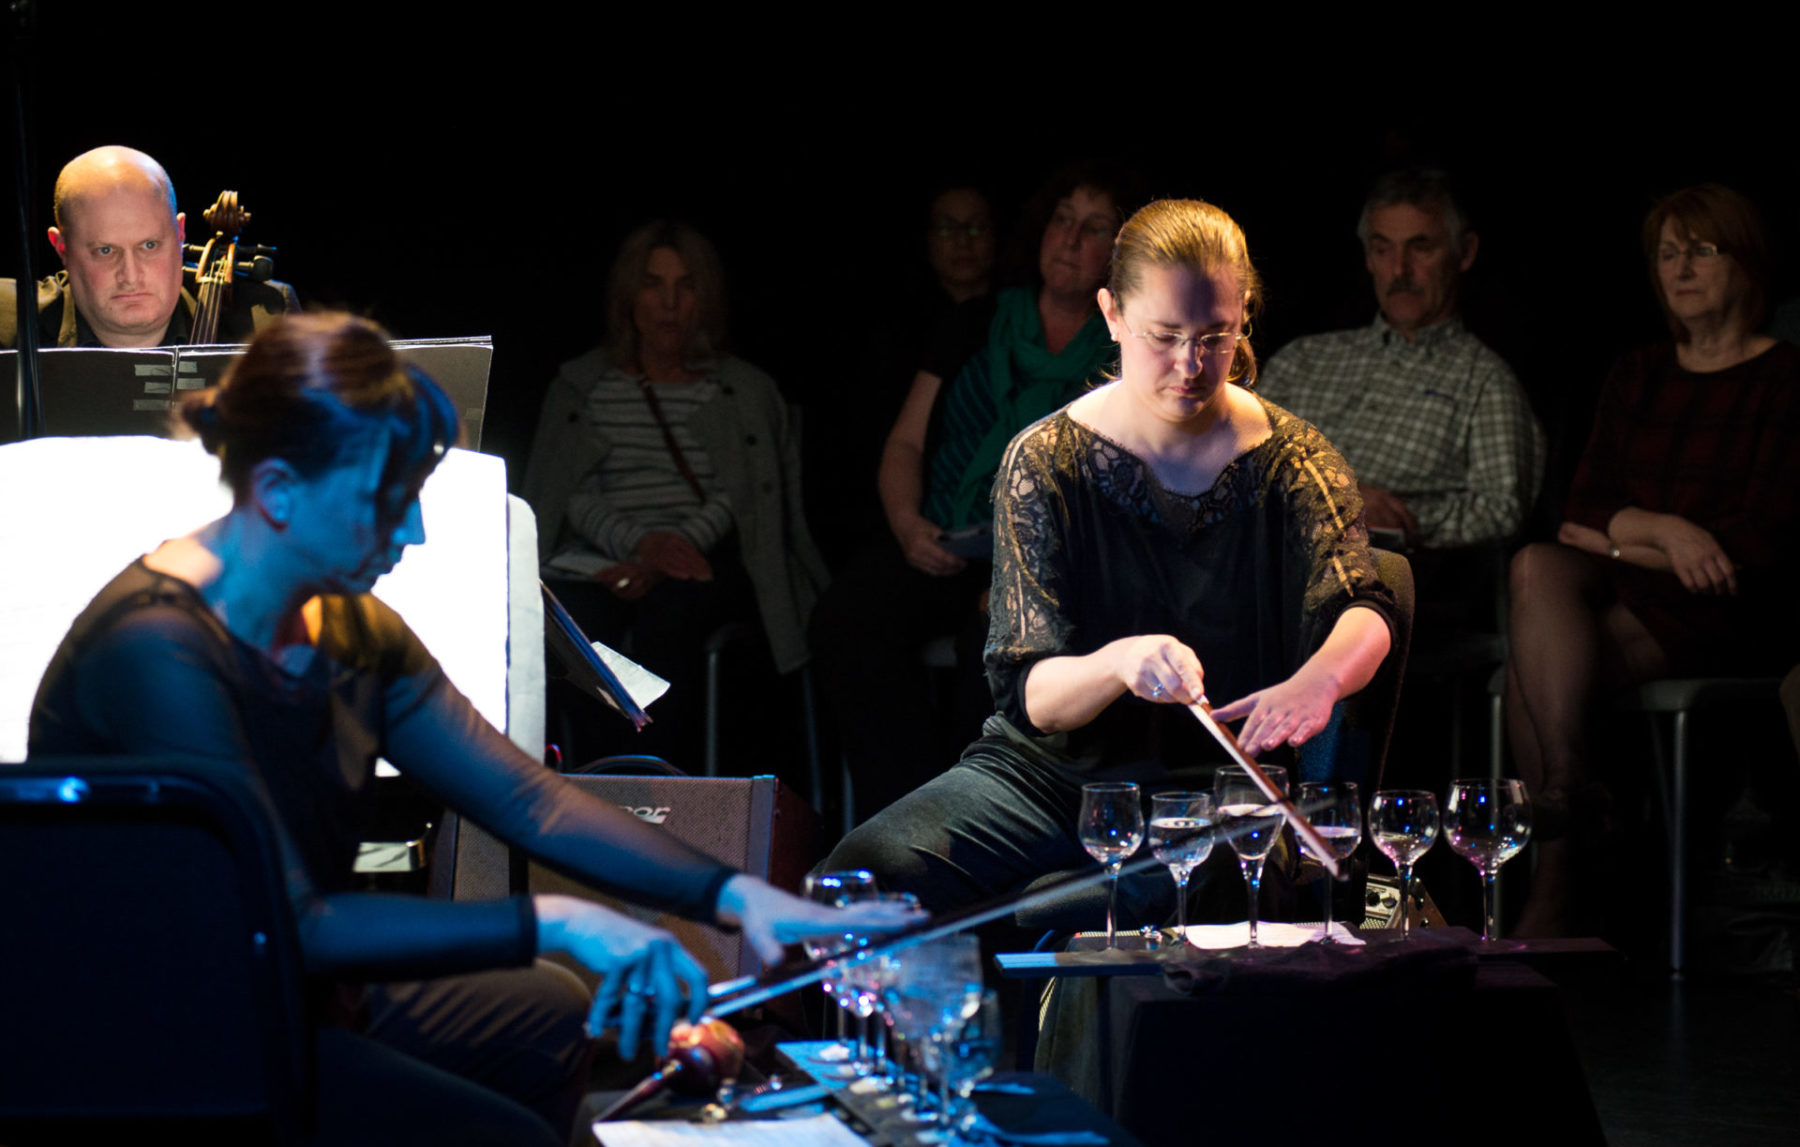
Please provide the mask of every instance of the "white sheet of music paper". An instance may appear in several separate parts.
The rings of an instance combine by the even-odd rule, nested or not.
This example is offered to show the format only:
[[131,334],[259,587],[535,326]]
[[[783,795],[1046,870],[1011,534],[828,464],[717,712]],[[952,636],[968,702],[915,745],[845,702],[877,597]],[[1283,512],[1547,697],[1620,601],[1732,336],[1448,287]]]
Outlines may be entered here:
[[[1248,922],[1222,924],[1191,925],[1186,929],[1189,940],[1195,947],[1211,950],[1242,948],[1248,944]],[[1259,921],[1258,940],[1263,947],[1294,947],[1320,938],[1323,930],[1322,924],[1299,924]],[[1365,941],[1352,935],[1342,923],[1333,921],[1332,940],[1351,946],[1361,946]]]
[[805,1118],[729,1122],[714,1124],[661,1121],[593,1123],[592,1130],[604,1147],[688,1147],[695,1144],[707,1144],[716,1147],[867,1147],[867,1141],[853,1132],[833,1114],[822,1114]]
[[[119,570],[166,539],[186,534],[229,510],[231,493],[219,483],[217,462],[195,442],[143,437],[101,438],[47,438],[0,447],[0,666],[0,762],[23,760],[30,707],[43,672],[74,618]],[[441,663],[447,675],[485,717],[503,730],[506,726],[507,566],[505,468],[501,458],[453,449],[424,486],[420,500],[428,542],[408,549],[399,565],[373,591],[401,614]]]

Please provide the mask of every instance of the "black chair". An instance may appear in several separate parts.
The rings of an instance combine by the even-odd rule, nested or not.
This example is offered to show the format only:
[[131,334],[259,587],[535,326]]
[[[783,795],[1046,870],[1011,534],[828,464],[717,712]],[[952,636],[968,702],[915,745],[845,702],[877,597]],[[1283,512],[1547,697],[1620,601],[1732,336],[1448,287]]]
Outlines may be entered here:
[[268,804],[259,787],[231,766],[174,758],[60,759],[0,767],[0,1102],[0,1143],[117,1142],[126,1130],[164,1142],[299,1142],[313,1116],[312,1037],[304,1018],[299,949]]

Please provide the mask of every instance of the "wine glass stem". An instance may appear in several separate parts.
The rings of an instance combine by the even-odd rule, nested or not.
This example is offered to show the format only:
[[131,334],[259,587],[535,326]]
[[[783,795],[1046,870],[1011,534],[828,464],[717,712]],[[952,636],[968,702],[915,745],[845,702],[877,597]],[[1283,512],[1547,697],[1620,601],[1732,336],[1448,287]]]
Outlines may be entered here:
[[1336,880],[1328,874],[1325,879],[1324,886],[1323,929],[1321,940],[1325,943],[1332,943],[1333,902]]
[[1177,906],[1178,936],[1181,944],[1185,946],[1189,943],[1188,939],[1186,918],[1187,887],[1189,876],[1189,870],[1185,868],[1176,868],[1175,873],[1177,888]]
[[1400,882],[1400,895],[1401,931],[1403,940],[1409,938],[1410,930],[1412,866],[1409,862],[1399,866]]
[[1263,858],[1258,857],[1246,861],[1244,866],[1248,887],[1248,947],[1254,948],[1259,946],[1258,927],[1260,883],[1263,871]]
[[1115,946],[1115,918],[1117,889],[1121,868],[1120,864],[1109,865],[1111,877],[1109,887],[1109,896],[1107,916],[1107,935],[1106,946],[1109,950]]
[[1483,886],[1484,925],[1482,936],[1483,942],[1490,942],[1498,938],[1497,901],[1497,866],[1483,867],[1481,871]]

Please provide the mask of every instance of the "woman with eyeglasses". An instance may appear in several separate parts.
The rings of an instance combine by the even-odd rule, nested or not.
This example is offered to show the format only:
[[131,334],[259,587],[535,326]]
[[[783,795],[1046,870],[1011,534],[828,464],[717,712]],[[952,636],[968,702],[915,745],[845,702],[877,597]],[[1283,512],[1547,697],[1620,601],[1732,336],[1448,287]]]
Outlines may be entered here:
[[[1314,428],[1253,394],[1257,363],[1246,331],[1263,292],[1240,229],[1223,210],[1201,201],[1152,202],[1127,221],[1113,245],[1108,283],[1097,295],[1108,334],[1119,348],[1119,377],[1026,428],[1007,447],[995,491],[995,559],[986,665],[998,710],[958,765],[848,836],[827,864],[867,867],[937,910],[1015,889],[1036,877],[1087,863],[1073,829],[1083,782],[1122,779],[1167,788],[1210,787],[1202,778],[1221,755],[1185,707],[1206,695],[1220,700],[1220,720],[1243,720],[1240,741],[1249,754],[1283,753],[1322,732],[1337,701],[1367,684],[1389,650],[1393,598],[1375,574],[1352,470]],[[1150,883],[1166,904],[1168,880]]]
[[1598,924],[1578,903],[1577,840],[1605,832],[1611,797],[1596,773],[1590,727],[1594,708],[1620,687],[1660,677],[1779,673],[1792,663],[1797,644],[1791,600],[1777,594],[1776,577],[1792,567],[1800,509],[1800,350],[1761,333],[1772,267],[1759,213],[1744,195],[1706,183],[1660,199],[1645,218],[1642,239],[1647,270],[1672,338],[1624,356],[1606,382],[1556,542],[1528,545],[1513,560],[1506,714],[1514,759],[1534,798],[1537,856],[1532,895],[1515,930],[1522,935],[1556,935]]

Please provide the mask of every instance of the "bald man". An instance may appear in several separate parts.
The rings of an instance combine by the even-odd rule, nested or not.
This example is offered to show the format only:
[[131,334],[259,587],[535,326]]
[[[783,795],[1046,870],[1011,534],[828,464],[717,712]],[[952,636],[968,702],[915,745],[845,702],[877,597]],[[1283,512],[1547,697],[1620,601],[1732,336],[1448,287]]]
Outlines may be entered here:
[[[63,167],[56,184],[49,240],[66,269],[37,283],[40,345],[68,347],[147,347],[187,343],[197,300],[183,285],[184,224],[168,174],[152,157],[130,148],[109,145],[82,154]],[[291,287],[278,283],[255,283],[239,279],[220,325],[219,342],[243,342],[281,313],[299,308]],[[16,282],[0,279],[0,346],[14,346],[17,332]]]

